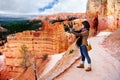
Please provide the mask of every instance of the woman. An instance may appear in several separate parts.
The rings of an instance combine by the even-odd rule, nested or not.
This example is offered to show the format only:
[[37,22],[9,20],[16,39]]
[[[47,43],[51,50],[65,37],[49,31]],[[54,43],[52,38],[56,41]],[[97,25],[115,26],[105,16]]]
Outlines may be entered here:
[[79,38],[78,39],[76,43],[79,48],[80,48],[82,59],[79,66],[76,67],[78,68],[84,68],[85,59],[86,57],[88,64],[88,68],[87,66],[86,71],[91,71],[91,60],[88,53],[86,46],[88,45],[87,41],[89,34],[89,30],[90,26],[88,22],[89,21],[83,21],[82,24],[82,28],[78,31],[72,31],[74,30],[70,31],[75,35],[77,35],[75,36]]

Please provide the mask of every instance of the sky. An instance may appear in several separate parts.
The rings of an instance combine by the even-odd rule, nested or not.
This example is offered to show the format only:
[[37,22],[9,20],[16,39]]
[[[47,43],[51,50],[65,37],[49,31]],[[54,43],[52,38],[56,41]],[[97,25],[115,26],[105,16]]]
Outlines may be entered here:
[[67,12],[68,14],[69,12],[72,13],[70,12],[77,13],[81,13],[86,12],[86,8],[87,0],[0,0],[0,14],[12,14],[25,15],[42,14],[40,15],[48,14],[63,13]]

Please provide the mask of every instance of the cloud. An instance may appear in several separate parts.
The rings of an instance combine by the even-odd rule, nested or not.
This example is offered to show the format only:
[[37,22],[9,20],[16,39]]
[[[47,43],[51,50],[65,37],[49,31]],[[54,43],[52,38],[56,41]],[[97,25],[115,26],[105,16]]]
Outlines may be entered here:
[[50,9],[53,8],[54,5],[58,3],[58,0],[53,0],[53,1],[49,3],[49,4],[44,7],[39,9],[40,12],[44,12],[46,9]]
[[50,3],[52,0],[0,0],[0,12],[8,13],[19,14],[39,14],[40,12],[39,13],[38,9],[43,7],[47,5],[46,4]]
[[86,12],[86,10],[87,0],[71,0],[67,1],[69,0],[66,0],[62,1],[58,1],[60,2],[51,9],[49,9],[41,13],[42,14],[50,14],[62,12],[74,12],[72,13],[78,12],[82,12],[80,13]]
[[7,14],[21,14],[19,15],[26,14],[52,14],[56,13],[69,12],[75,12],[73,13],[78,12],[85,12],[86,10],[86,6],[87,0],[0,0],[0,13]]

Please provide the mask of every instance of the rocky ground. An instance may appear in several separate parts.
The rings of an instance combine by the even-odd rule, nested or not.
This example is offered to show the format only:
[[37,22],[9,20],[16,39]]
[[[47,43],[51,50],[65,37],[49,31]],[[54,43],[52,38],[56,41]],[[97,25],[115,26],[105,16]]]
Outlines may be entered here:
[[[90,42],[92,46],[92,50],[89,53],[90,56],[92,60],[92,71],[90,72],[86,72],[85,69],[80,69],[75,67],[78,65],[79,65],[80,60],[80,56],[79,51],[77,47],[75,47],[75,44],[71,45],[71,47],[65,52],[59,55],[59,58],[57,54],[55,57],[55,55],[51,57],[51,60],[53,61],[48,62],[48,64],[46,68],[42,74],[43,75],[39,76],[39,80],[82,80],[80,79],[85,80],[119,80],[120,78],[120,69],[119,52],[119,39],[120,41],[118,34],[119,36],[120,29],[118,29],[115,33],[114,31],[111,35],[111,32],[103,32],[99,33],[96,37],[92,37],[90,38]],[[74,49],[73,53],[70,53],[70,50]],[[87,65],[87,63],[85,63],[85,68]],[[114,45],[116,47],[114,47],[110,45]],[[53,63],[54,61],[54,65]]]
[[92,60],[92,70],[91,72],[87,72],[83,69],[79,69],[75,67],[79,64],[79,61],[81,60],[79,60],[69,69],[61,75],[54,79],[57,80],[81,80],[79,79],[86,80],[119,80],[120,78],[120,70],[119,72],[120,65],[120,61],[114,57],[110,54],[107,53],[105,48],[101,45],[101,43],[104,39],[104,37],[102,36],[97,36],[99,37],[95,37],[90,39],[93,49],[93,50],[89,52],[90,56]]
[[[80,61],[79,57],[81,56],[77,55],[78,54],[80,53],[75,54],[73,58],[67,57],[67,59],[63,59],[67,61],[65,61],[62,63],[63,60],[61,60],[58,62],[56,66],[52,66],[54,67],[48,74],[44,75],[42,80],[81,80],[79,79],[86,80],[119,80],[120,78],[120,72],[119,70],[120,66],[120,62],[117,58],[112,55],[108,53],[107,48],[103,47],[103,42],[105,38],[106,40],[108,35],[110,36],[111,33],[107,32],[109,33],[104,32],[99,34],[95,37],[90,38],[90,41],[92,45],[92,49],[93,48],[89,53],[92,60],[92,71],[90,72],[86,72],[85,69],[82,69],[76,68],[77,64],[78,66]],[[64,57],[61,59],[65,58],[65,54]],[[87,66],[87,63],[84,64]],[[75,51],[73,54],[76,53]],[[60,67],[58,68],[57,68],[58,66]],[[115,52],[110,52],[113,53]],[[67,54],[66,56],[68,56]],[[76,59],[75,57],[76,55]],[[39,80],[41,80],[40,78]],[[61,68],[60,66],[61,65]]]
[[103,44],[104,48],[106,48],[106,49],[108,52],[109,53],[120,61],[120,28],[118,28],[118,29],[106,38],[103,43],[104,45]]

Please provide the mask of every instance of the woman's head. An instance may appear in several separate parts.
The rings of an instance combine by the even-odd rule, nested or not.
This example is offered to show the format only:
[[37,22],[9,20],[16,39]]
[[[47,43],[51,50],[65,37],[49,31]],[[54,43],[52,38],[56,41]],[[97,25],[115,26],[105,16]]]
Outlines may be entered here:
[[74,23],[73,28],[76,30],[80,30],[82,25],[81,20],[82,19],[77,19],[72,22]]
[[84,25],[84,29],[85,27],[88,31],[90,27],[90,25],[88,21],[84,21],[81,23]]

